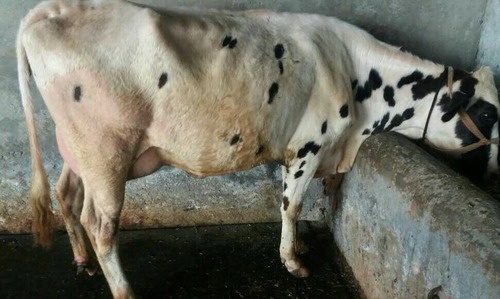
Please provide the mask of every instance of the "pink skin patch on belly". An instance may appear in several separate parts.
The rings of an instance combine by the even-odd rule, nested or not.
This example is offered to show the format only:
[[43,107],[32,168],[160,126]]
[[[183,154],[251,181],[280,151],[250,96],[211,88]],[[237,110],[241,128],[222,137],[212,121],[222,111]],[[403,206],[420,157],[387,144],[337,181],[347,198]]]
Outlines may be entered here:
[[56,138],[59,151],[64,161],[68,164],[70,168],[75,174],[80,175],[79,172],[79,168],[78,170],[77,164],[74,158],[69,151],[62,138],[57,133],[57,129],[56,132]]

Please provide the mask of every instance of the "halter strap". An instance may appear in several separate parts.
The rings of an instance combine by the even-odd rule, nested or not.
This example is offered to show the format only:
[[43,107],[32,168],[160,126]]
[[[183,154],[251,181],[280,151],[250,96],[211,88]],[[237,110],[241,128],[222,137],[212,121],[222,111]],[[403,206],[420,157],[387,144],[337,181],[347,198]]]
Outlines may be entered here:
[[[431,116],[438,98],[439,92],[441,88],[439,86],[438,88],[435,92],[435,94],[428,114],[424,128],[422,139],[426,144],[430,144],[430,142],[426,137],[427,132]],[[450,67],[447,68],[448,76],[448,80],[447,82],[448,86],[448,90],[450,98],[451,100],[452,93],[453,73],[453,69]]]

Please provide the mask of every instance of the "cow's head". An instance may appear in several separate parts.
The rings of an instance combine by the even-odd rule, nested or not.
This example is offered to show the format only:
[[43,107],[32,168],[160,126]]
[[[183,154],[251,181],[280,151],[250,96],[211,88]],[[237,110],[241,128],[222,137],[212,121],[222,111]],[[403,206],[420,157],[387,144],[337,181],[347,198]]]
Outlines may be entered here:
[[[489,68],[482,68],[472,74],[478,81],[474,98],[475,100],[467,107],[467,111],[471,118],[486,138],[495,139],[499,137],[499,115],[500,117],[499,106],[498,93],[494,83],[493,76]],[[462,158],[462,167],[465,172],[476,177],[480,177],[486,174],[498,174],[500,170],[499,149],[498,142],[483,146],[473,151],[463,154]],[[456,132],[457,136],[463,141],[463,144],[469,144],[477,141],[477,138],[469,131],[465,129],[463,123],[457,124]]]
[[[448,88],[449,84],[445,82],[442,90],[436,103],[435,112],[430,125],[435,126],[433,135],[427,138],[439,148],[462,155],[461,164],[462,170],[472,177],[480,178],[486,174],[499,173],[499,148],[498,144],[499,130],[499,100],[492,73],[489,68],[484,67],[472,73],[457,71],[453,72],[452,88]],[[481,134],[488,140],[493,143],[484,145],[478,143]],[[480,134],[474,133],[474,127],[480,130]],[[450,91],[452,95],[450,100]]]

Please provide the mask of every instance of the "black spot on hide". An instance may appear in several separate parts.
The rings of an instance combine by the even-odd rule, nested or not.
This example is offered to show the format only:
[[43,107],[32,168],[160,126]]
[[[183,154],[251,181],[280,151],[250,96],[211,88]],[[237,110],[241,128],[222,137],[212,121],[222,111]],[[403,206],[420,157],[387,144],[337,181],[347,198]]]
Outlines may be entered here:
[[[386,113],[382,119],[383,120],[377,121],[373,124],[374,129],[371,135],[384,132],[388,132],[394,129],[399,126],[405,121],[411,119],[414,115],[414,108],[409,108],[405,110],[404,110],[402,114],[397,114],[392,118],[390,122],[389,123],[390,114]],[[387,123],[389,125],[386,127]]]
[[423,74],[419,71],[417,70],[415,71],[409,75],[401,78],[397,85],[398,88],[400,88],[404,86],[405,85],[420,81],[423,77]]
[[356,101],[361,102],[371,97],[372,93],[372,91],[376,90],[381,87],[382,83],[382,79],[379,74],[375,69],[372,69],[369,74],[369,79],[365,82],[364,86],[358,86],[356,94]]
[[271,86],[269,90],[269,95],[268,104],[272,104],[276,95],[277,95],[279,88],[279,87],[278,83],[274,82]]
[[356,80],[351,81],[351,87],[353,91],[357,86],[358,82],[358,81],[359,80],[354,79]]
[[76,86],[74,87],[74,91],[73,93],[74,99],[76,102],[80,102],[81,98],[82,92],[81,86]]
[[276,59],[280,59],[282,58],[285,51],[285,50],[282,44],[277,44],[274,49],[274,52]]
[[230,141],[230,145],[233,145],[240,141],[240,136],[239,134],[235,134]]
[[394,107],[396,103],[395,104],[394,93],[394,88],[390,86],[386,86],[384,89],[384,99],[388,104],[390,107]]
[[166,83],[168,79],[168,77],[167,73],[162,73],[159,79],[158,86],[161,89]]
[[437,91],[443,87],[445,83],[445,79],[447,75],[447,71],[444,71],[440,76],[436,78],[431,75],[427,76],[426,78],[422,80],[417,82],[416,84],[412,86],[413,99],[418,100],[422,99],[429,94]]
[[231,49],[235,48],[235,47],[237,43],[237,39],[236,38],[232,40],[231,41],[229,44],[228,48]]
[[414,115],[414,108],[409,108],[404,111],[403,114],[396,114],[392,119],[389,125],[382,131],[387,132],[388,132],[399,126],[405,121],[413,117]]
[[289,200],[287,196],[284,196],[283,199],[283,209],[286,211],[289,205]]
[[414,115],[414,108],[408,108],[410,109],[406,109],[403,113],[403,116],[404,120],[408,120],[412,118]]
[[314,154],[315,155],[317,154],[321,147],[321,145],[316,144],[316,143],[312,141],[307,143],[300,149],[299,150],[297,156],[299,158],[303,158],[310,152]]
[[224,47],[228,46],[232,39],[232,38],[229,34],[228,36],[224,36],[226,37],[224,38],[222,43],[222,47]]
[[379,74],[375,69],[373,69],[370,71],[369,78],[369,82],[371,83],[373,91],[381,87],[382,85],[382,79]]
[[383,117],[381,121],[377,121],[376,123],[378,123],[376,127],[374,123],[374,129],[371,135],[380,133],[384,131],[385,126],[389,120],[390,114],[388,113],[386,113]]
[[[428,94],[433,93],[439,90],[447,84],[448,72],[447,67],[438,77],[434,77],[431,75],[429,75],[412,86],[413,99],[418,100],[422,99],[428,95]],[[453,82],[461,80],[466,77],[470,77],[469,73],[459,70],[454,70],[453,77]]]
[[327,132],[327,121],[325,120],[322,125],[321,129],[321,133],[324,134]]
[[348,116],[349,112],[348,108],[349,108],[347,104],[345,104],[341,107],[340,111],[339,111],[342,118],[346,118]]
[[296,179],[300,178],[303,174],[304,172],[301,170],[297,171],[294,175],[295,179]]

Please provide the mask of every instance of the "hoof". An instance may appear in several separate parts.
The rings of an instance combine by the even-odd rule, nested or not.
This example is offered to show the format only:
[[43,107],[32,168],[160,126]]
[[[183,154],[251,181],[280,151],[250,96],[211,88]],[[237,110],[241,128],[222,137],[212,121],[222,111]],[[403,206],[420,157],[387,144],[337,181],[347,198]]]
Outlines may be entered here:
[[88,275],[91,276],[92,276],[99,272],[99,266],[95,264],[91,264],[91,265],[86,267],[85,269]]
[[76,274],[79,275],[83,273],[84,271],[90,276],[91,276],[95,275],[98,271],[99,268],[98,267],[95,263],[92,263],[92,262],[88,264],[84,262],[81,261],[77,262],[72,262],[77,265],[77,270]]
[[86,271],[87,265],[86,261],[82,258],[77,258],[73,261],[73,265],[75,265],[77,266],[77,270],[76,275],[80,275],[85,269]]
[[353,163],[348,163],[345,159],[338,164],[336,171],[337,174],[343,174],[349,172],[351,170],[352,166]]
[[289,272],[294,276],[298,278],[304,278],[309,276],[309,272],[306,268],[302,266],[300,261],[298,260],[287,260],[289,261],[285,262],[285,265],[288,271]]
[[309,272],[306,268],[302,267],[301,268],[290,271],[289,272],[294,276],[298,278],[304,278],[309,277],[310,273]]
[[76,274],[79,275],[86,269],[86,265],[79,265],[77,266],[77,270]]

